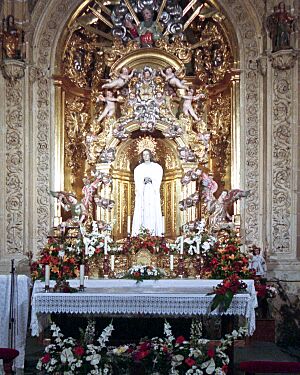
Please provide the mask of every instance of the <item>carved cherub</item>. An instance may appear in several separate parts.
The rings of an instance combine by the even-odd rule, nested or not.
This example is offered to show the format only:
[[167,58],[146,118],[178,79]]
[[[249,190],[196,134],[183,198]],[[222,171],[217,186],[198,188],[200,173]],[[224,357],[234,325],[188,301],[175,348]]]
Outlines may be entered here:
[[75,194],[62,191],[55,192],[51,191],[50,190],[50,194],[54,197],[57,198],[59,203],[63,208],[66,211],[70,211],[71,213],[71,218],[64,222],[62,226],[66,226],[68,227],[81,225],[85,220],[87,216],[87,212],[86,208],[82,202],[79,202]]
[[183,80],[181,80],[177,77],[173,71],[172,67],[168,67],[165,69],[165,73],[161,68],[160,72],[161,74],[165,79],[168,83],[171,86],[180,89],[188,89],[188,87]]
[[202,94],[198,94],[194,96],[194,91],[191,87],[187,92],[187,95],[180,96],[184,99],[183,106],[183,114],[186,116],[191,116],[197,121],[201,120],[200,119],[195,112],[193,106],[192,107],[192,102],[200,99],[204,99],[206,95]]
[[102,101],[106,103],[105,107],[103,111],[99,117],[98,117],[97,121],[100,122],[106,117],[111,117],[115,116],[116,112],[116,102],[117,102],[121,101],[119,99],[114,97],[112,91],[107,91],[106,96],[105,98],[103,95],[99,95],[98,99],[97,97],[97,102]]
[[132,70],[130,74],[129,71],[129,69],[126,67],[122,67],[121,71],[117,77],[117,78],[109,80],[111,81],[102,85],[103,88],[112,89],[119,89],[126,85],[133,76],[135,71],[136,70]]
[[232,203],[238,200],[243,197],[247,197],[251,191],[246,191],[238,189],[235,189],[230,191],[224,190],[217,199],[213,196],[212,197],[213,199],[207,202],[207,206],[209,214],[209,226],[212,231],[221,230],[219,229],[229,228],[233,225],[231,222],[231,216],[229,212],[229,208]]

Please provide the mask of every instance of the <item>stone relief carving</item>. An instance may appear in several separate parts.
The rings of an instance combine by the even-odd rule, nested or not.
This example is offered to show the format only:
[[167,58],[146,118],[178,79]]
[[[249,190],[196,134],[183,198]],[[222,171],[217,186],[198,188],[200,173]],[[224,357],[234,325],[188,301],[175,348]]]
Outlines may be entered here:
[[37,97],[36,102],[37,142],[36,146],[37,158],[37,177],[36,181],[37,193],[37,222],[37,248],[43,247],[49,230],[50,210],[50,200],[49,193],[51,181],[50,180],[51,172],[50,168],[51,152],[49,148],[50,143],[51,125],[50,113],[51,99],[51,81],[48,76],[48,69],[51,65],[51,54],[56,52],[52,50],[58,31],[58,27],[65,22],[69,13],[74,5],[74,1],[71,0],[60,3],[57,1],[52,1],[50,5],[48,1],[40,0],[36,5],[33,15],[30,33],[31,37],[33,37],[35,29],[42,13],[48,8],[52,6],[52,10],[49,15],[45,20],[39,33],[39,38],[36,44],[37,48],[36,54],[37,58],[34,65],[31,76],[32,81],[36,80],[36,89]]
[[282,70],[286,70],[291,69],[293,68],[296,62],[298,54],[296,51],[292,50],[283,50],[270,54],[269,57],[270,61],[271,59],[271,64],[274,69]]
[[275,253],[285,253],[290,252],[291,230],[290,220],[291,210],[291,185],[292,177],[291,173],[292,169],[292,157],[291,152],[292,148],[291,115],[291,86],[292,75],[290,70],[283,70],[280,68],[274,71],[273,84],[273,93],[274,97],[272,110],[273,124],[273,150],[272,161],[273,165],[272,178],[273,182],[272,193],[272,251]]
[[259,105],[258,101],[259,93],[259,81],[257,69],[250,68],[248,62],[256,60],[259,54],[258,46],[255,37],[256,33],[253,23],[249,22],[249,15],[246,11],[245,2],[227,0],[222,2],[229,11],[230,8],[230,16],[233,24],[237,25],[237,29],[239,30],[243,45],[240,46],[242,54],[244,51],[244,61],[246,66],[243,79],[246,94],[245,97],[245,127],[244,131],[245,137],[245,153],[244,157],[246,161],[244,174],[245,175],[244,189],[252,191],[250,195],[247,199],[247,204],[245,208],[245,236],[249,242],[256,242],[259,237],[259,180],[259,160],[258,117]]
[[6,87],[6,166],[6,213],[7,253],[23,252],[23,239],[24,211],[23,207],[24,181],[23,170],[24,172],[23,137],[23,110],[23,80],[6,80]]

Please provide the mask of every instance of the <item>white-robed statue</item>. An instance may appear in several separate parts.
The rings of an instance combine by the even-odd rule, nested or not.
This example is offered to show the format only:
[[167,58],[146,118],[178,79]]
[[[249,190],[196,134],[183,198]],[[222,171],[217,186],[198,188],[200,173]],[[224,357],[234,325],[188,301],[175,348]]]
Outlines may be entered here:
[[152,161],[152,154],[149,149],[145,149],[142,153],[142,162],[134,170],[135,192],[135,206],[132,227],[132,236],[138,235],[142,227],[143,228],[149,230],[152,235],[161,236],[163,231],[162,216],[160,198],[160,189],[163,173],[163,169],[159,164]]

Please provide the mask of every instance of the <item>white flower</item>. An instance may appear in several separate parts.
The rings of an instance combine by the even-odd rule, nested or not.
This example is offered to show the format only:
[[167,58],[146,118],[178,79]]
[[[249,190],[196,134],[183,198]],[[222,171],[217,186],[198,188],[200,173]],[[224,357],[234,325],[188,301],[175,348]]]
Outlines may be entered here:
[[51,358],[50,363],[51,365],[55,365],[57,362],[58,361],[54,358]]
[[86,357],[86,360],[91,362],[89,363],[94,366],[99,364],[101,359],[101,355],[96,353]]
[[206,241],[202,244],[202,248],[206,251],[210,249],[210,244]]
[[60,356],[62,364],[63,363],[67,363],[65,362],[72,363],[74,361],[75,361],[73,353],[71,349],[72,348],[65,348],[62,352]]

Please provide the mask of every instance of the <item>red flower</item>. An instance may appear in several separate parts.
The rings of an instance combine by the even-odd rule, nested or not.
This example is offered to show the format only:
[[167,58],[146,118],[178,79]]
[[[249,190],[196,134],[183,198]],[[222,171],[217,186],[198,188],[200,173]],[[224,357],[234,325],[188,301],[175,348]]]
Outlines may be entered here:
[[51,357],[49,353],[46,353],[41,359],[42,363],[45,364],[46,364],[50,361]]
[[215,354],[215,350],[213,346],[212,346],[208,348],[207,355],[211,358],[213,358]]
[[81,356],[84,354],[84,348],[80,346],[76,347],[74,349],[74,354],[80,357]]
[[222,367],[222,371],[226,374],[228,371],[228,367],[225,363]]
[[184,362],[190,367],[192,367],[196,362],[195,360],[190,357],[186,358]]
[[135,354],[135,360],[138,361],[142,360],[143,359],[149,355],[150,354],[150,350],[145,350],[147,351],[140,351],[136,353]]
[[177,336],[176,343],[180,344],[184,342],[185,341],[186,341],[184,337],[183,336],[179,336],[178,338]]

